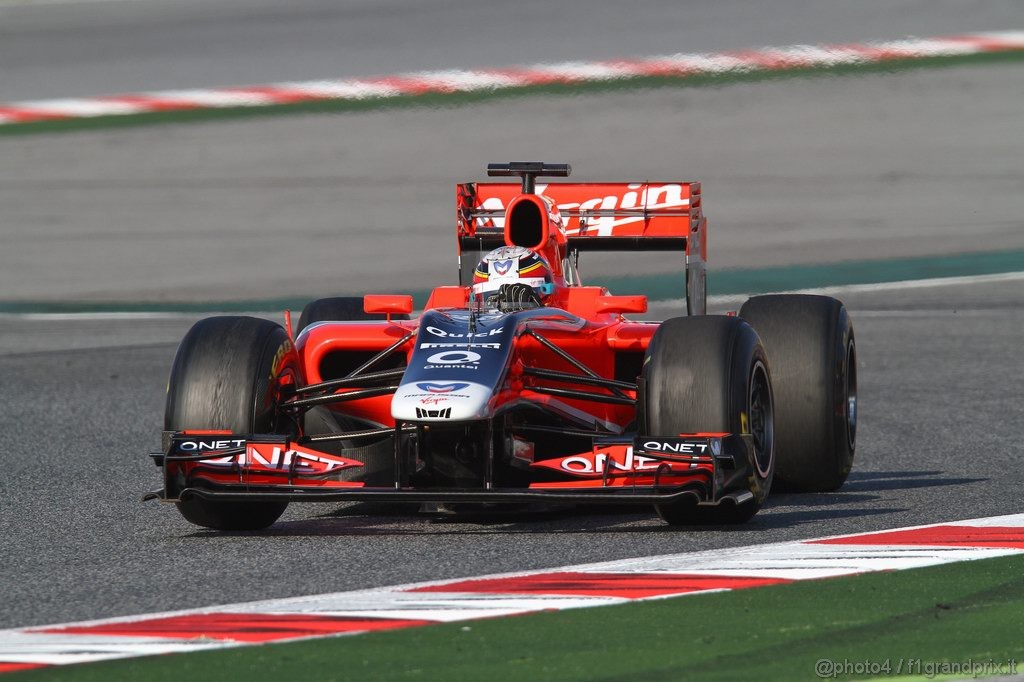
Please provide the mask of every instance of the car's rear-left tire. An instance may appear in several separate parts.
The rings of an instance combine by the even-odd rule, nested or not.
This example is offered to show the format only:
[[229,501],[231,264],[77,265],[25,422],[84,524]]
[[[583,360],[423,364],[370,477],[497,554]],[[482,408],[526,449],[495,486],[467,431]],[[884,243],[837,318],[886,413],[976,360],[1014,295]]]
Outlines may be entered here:
[[[297,358],[293,346],[281,326],[266,320],[249,317],[222,316],[202,319],[192,327],[180,344],[170,373],[165,414],[165,430],[229,430],[234,433],[273,433],[289,427],[277,423],[276,398],[275,394],[277,379],[283,372],[296,372]],[[196,525],[219,530],[258,530],[272,525],[287,508],[287,501],[260,502],[252,501],[216,501],[193,496],[178,502],[177,507],[186,520]]]
[[852,324],[843,303],[831,297],[811,295],[767,295],[750,298],[741,308],[738,315],[751,324],[763,341],[771,363],[777,402],[776,419],[778,457],[777,476],[781,489],[797,492],[828,492],[841,487],[851,470],[855,452],[857,421],[857,352]]
[[716,432],[738,434],[751,433],[754,444],[747,463],[745,486],[752,496],[740,505],[726,500],[715,506],[699,506],[692,502],[655,505],[659,516],[671,525],[744,523],[755,515],[768,495],[774,475],[774,404],[768,360],[760,339],[748,323],[734,317],[720,316],[697,316],[670,319],[662,323],[649,344],[643,372],[645,391],[640,426],[644,435],[674,437],[682,433]]

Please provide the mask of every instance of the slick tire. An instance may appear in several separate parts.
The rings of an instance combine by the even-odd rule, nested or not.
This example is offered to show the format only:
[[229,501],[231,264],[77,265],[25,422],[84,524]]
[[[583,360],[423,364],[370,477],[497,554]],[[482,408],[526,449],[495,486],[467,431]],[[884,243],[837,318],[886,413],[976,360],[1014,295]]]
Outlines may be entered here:
[[716,506],[698,506],[693,503],[681,502],[655,506],[659,516],[671,525],[744,523],[754,516],[768,495],[774,475],[774,434],[772,385],[767,355],[757,334],[749,324],[735,317],[719,316],[676,317],[662,323],[650,343],[643,370],[645,393],[642,404],[641,428],[644,435],[674,437],[681,433],[717,432],[752,433],[755,446],[745,469],[745,484],[754,498],[738,505],[726,500]]
[[[344,480],[362,480],[368,485],[386,485],[393,482],[394,451],[389,438],[375,443],[335,442],[320,445],[325,450],[340,455],[344,453],[364,462],[364,467],[341,473]],[[377,313],[365,313],[363,297],[332,297],[310,301],[302,311],[295,333],[297,337],[309,325],[320,322],[385,320],[388,315]],[[315,407],[304,415],[304,434],[309,435],[324,435],[365,428],[365,424],[353,422],[325,407]],[[391,320],[410,320],[409,314],[391,314]]]
[[[379,313],[365,313],[364,308],[364,302],[362,297],[332,297],[315,300],[307,304],[301,313],[298,325],[295,331],[296,336],[312,323],[331,321],[348,321],[381,320],[386,319],[387,315]],[[390,318],[406,320],[410,319],[408,314],[392,314]]]
[[[272,322],[250,317],[212,317],[197,322],[185,336],[178,349],[170,374],[165,415],[165,430],[230,430],[235,433],[272,433],[276,431],[274,396],[274,361],[287,360],[291,344],[283,328]],[[179,511],[191,523],[213,529],[231,531],[263,529],[273,524],[285,510],[288,502],[234,502],[214,501],[193,497],[177,503]]]
[[843,304],[834,298],[808,295],[769,295],[750,298],[741,308],[739,316],[753,326],[762,340],[772,367],[776,402],[777,474],[780,489],[795,492],[823,492],[836,490],[842,486],[852,468],[855,450],[857,418],[857,356],[853,327]]

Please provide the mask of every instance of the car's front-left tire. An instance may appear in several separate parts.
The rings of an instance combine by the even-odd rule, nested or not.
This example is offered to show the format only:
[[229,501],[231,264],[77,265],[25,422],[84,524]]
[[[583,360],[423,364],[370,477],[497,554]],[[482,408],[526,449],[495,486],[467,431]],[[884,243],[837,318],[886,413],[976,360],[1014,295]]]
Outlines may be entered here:
[[[170,373],[165,414],[165,430],[227,430],[241,434],[273,433],[290,430],[287,424],[279,423],[276,407],[278,378],[288,372],[297,372],[297,355],[283,328],[267,320],[249,317],[222,316],[202,319],[192,327],[180,344]],[[192,496],[178,502],[177,507],[186,520],[200,526],[221,530],[258,530],[272,525],[285,510],[288,501],[218,501]]]
[[663,322],[651,340],[645,359],[643,374],[645,391],[640,426],[644,435],[674,437],[682,433],[709,433],[750,434],[752,444],[744,470],[746,474],[742,483],[751,495],[738,505],[729,500],[709,507],[686,501],[655,506],[659,516],[671,525],[744,523],[755,515],[767,497],[774,475],[774,402],[768,360],[759,336],[750,325],[735,317],[715,316],[676,317]]

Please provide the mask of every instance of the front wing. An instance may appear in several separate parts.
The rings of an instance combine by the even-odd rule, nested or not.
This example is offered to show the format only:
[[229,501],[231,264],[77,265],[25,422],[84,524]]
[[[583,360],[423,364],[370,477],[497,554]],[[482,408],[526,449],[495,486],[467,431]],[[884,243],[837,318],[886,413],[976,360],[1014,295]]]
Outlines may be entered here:
[[729,500],[739,505],[752,497],[747,484],[750,436],[728,434],[693,434],[670,438],[616,437],[596,440],[591,451],[532,462],[531,469],[547,473],[528,487],[494,487],[485,481],[473,488],[428,488],[403,485],[401,453],[396,448],[395,483],[390,486],[366,486],[362,481],[344,480],[340,473],[364,465],[358,460],[316,450],[285,436],[190,431],[165,433],[163,450],[150,456],[164,471],[164,489],[147,494],[144,499],[158,499],[173,502],[195,497],[222,501],[376,501],[389,502],[488,503],[558,502],[609,504],[668,503],[689,499],[699,504],[714,505]]

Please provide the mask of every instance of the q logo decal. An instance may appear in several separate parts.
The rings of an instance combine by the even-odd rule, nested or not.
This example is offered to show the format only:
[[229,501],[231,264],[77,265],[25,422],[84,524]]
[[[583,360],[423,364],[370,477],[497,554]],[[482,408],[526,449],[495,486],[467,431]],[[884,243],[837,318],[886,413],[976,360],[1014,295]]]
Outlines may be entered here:
[[476,352],[468,351],[444,351],[430,356],[427,360],[427,363],[447,365],[473,364],[478,363],[482,356]]

